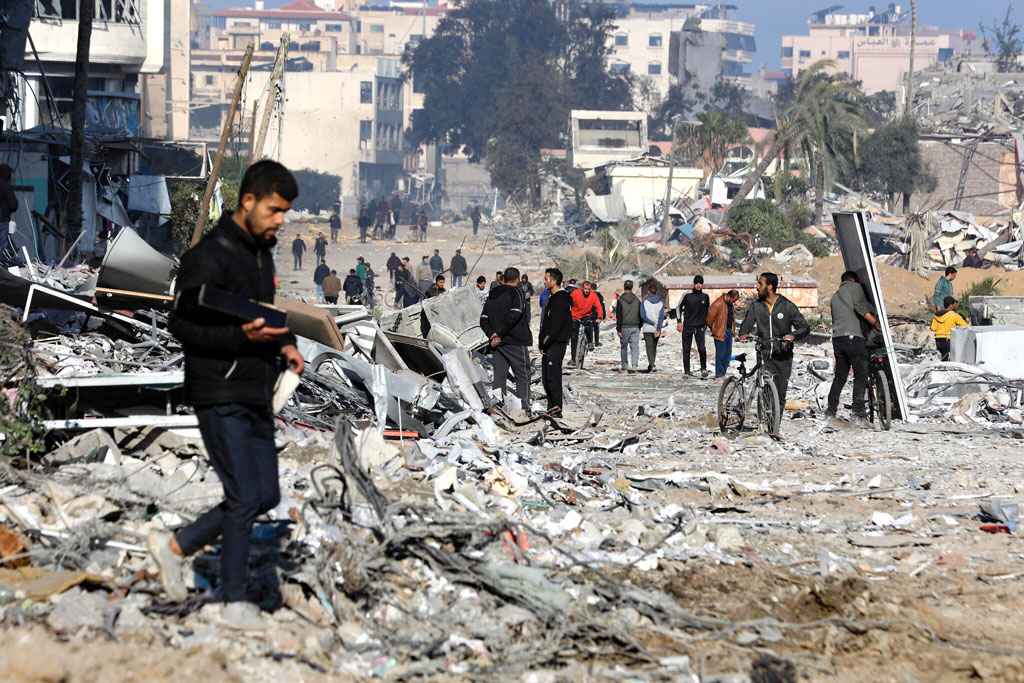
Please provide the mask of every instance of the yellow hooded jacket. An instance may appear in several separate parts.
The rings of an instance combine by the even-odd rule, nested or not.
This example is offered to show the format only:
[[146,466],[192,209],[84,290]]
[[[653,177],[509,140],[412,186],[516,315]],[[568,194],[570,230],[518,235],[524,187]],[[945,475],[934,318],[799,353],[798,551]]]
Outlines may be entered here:
[[936,339],[949,339],[951,335],[951,330],[956,327],[968,327],[970,326],[956,311],[947,311],[942,314],[934,314],[930,329],[934,332]]

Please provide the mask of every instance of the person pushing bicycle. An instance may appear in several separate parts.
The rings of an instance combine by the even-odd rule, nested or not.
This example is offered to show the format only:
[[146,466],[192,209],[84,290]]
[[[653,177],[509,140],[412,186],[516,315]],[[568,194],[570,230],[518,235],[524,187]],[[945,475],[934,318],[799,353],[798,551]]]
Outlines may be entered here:
[[776,273],[765,272],[759,276],[756,287],[758,298],[746,311],[737,339],[742,342],[747,340],[756,327],[756,335],[762,339],[772,339],[770,351],[767,358],[763,359],[767,370],[772,374],[778,392],[781,410],[785,409],[787,389],[792,369],[793,349],[793,341],[807,336],[811,331],[798,307],[786,297],[777,293],[779,279]]

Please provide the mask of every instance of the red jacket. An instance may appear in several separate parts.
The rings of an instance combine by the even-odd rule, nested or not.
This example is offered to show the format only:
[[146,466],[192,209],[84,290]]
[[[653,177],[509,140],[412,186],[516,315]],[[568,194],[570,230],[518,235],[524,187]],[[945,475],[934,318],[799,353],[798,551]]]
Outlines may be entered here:
[[591,315],[591,311],[597,309],[597,319],[604,319],[604,313],[603,308],[595,291],[591,290],[590,294],[585,296],[582,288],[574,290],[571,294],[572,302],[571,314],[573,320],[580,320]]

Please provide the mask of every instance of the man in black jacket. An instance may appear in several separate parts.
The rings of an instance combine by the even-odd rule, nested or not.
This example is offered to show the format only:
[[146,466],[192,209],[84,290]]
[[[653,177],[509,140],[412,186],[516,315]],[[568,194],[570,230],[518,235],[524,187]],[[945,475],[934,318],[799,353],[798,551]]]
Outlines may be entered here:
[[11,184],[13,170],[8,164],[0,164],[0,264],[9,265],[1,253],[8,248],[10,222],[12,214],[18,210],[18,201]]
[[781,410],[785,409],[787,387],[792,368],[793,342],[808,335],[811,331],[798,307],[784,296],[777,293],[779,279],[777,274],[767,272],[760,275],[756,287],[758,298],[747,310],[737,339],[742,342],[747,339],[756,326],[757,334],[761,339],[772,339],[769,356],[764,362],[773,376],[779,396]]
[[362,281],[358,276],[355,269],[350,269],[349,273],[346,277],[343,283],[343,291],[345,292],[347,304],[360,304],[363,287]]
[[324,279],[330,275],[330,269],[326,264],[324,259],[321,259],[319,264],[314,272],[313,278],[314,282],[317,286],[317,296],[318,302],[324,302],[324,294],[322,284]]
[[503,284],[491,290],[480,317],[480,327],[489,338],[494,368],[492,389],[499,391],[504,401],[508,373],[511,368],[516,384],[516,393],[525,412],[531,413],[529,398],[530,372],[531,367],[528,348],[532,343],[532,333],[529,327],[526,299],[519,287],[520,273],[518,269],[511,267],[503,271]]
[[571,296],[562,289],[563,275],[558,268],[550,268],[545,271],[544,285],[551,293],[546,300],[542,312],[538,343],[542,356],[542,381],[548,402],[548,413],[559,414],[562,410],[562,366],[567,344],[572,334]]
[[[223,485],[225,501],[176,533],[154,530],[148,535],[147,546],[159,569],[163,588],[178,603],[188,599],[181,572],[181,559],[222,538],[220,563],[223,604],[216,615],[225,626],[253,630],[269,628],[254,604],[246,602],[248,557],[254,519],[279,503],[278,469],[271,404],[282,357],[295,372],[301,373],[305,365],[287,328],[269,328],[262,318],[247,323],[233,322],[223,314],[183,303],[170,314],[168,329],[181,341],[185,354],[185,397],[194,407],[208,456]],[[274,301],[274,265],[271,251],[287,210],[298,193],[294,178],[285,167],[267,159],[250,166],[242,179],[237,209],[223,215],[215,228],[182,257],[177,283],[180,292],[192,291],[205,284],[239,297],[269,303]]]
[[683,297],[677,308],[677,331],[682,331],[682,349],[685,375],[692,376],[690,365],[692,343],[695,339],[699,357],[702,377],[707,377],[707,356],[705,342],[705,329],[707,325],[707,317],[710,307],[710,300],[707,294],[702,291],[704,282],[703,276],[698,274],[693,277],[693,289]]

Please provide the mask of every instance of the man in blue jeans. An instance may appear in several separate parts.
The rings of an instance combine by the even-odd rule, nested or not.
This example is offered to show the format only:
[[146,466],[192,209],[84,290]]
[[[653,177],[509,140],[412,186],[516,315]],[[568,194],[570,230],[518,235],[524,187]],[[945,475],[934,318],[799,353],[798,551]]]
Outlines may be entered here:
[[[710,306],[707,317],[707,325],[711,330],[715,345],[715,380],[724,378],[732,353],[732,347],[735,325],[734,305],[738,301],[739,295],[738,291],[734,289],[718,297]],[[702,328],[700,335],[704,333]]]
[[[270,625],[247,599],[249,549],[255,518],[279,504],[278,469],[271,404],[275,385],[283,361],[300,374],[305,365],[287,328],[269,328],[262,318],[247,322],[183,302],[170,315],[168,328],[182,343],[185,353],[185,399],[194,406],[208,457],[223,486],[225,500],[177,533],[155,530],[147,537],[147,547],[158,568],[163,588],[173,602],[188,599],[182,575],[182,559],[221,538],[221,587],[223,604],[215,612],[215,619],[224,626],[246,630],[266,630]],[[206,284],[247,299],[270,303],[274,300],[274,264],[271,250],[286,213],[299,191],[292,175],[284,166],[266,159],[250,166],[240,184],[238,205],[232,214],[225,213],[215,228],[182,257],[178,278],[179,292],[189,292]]]

